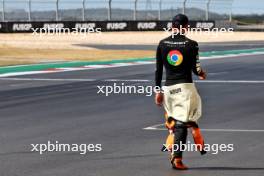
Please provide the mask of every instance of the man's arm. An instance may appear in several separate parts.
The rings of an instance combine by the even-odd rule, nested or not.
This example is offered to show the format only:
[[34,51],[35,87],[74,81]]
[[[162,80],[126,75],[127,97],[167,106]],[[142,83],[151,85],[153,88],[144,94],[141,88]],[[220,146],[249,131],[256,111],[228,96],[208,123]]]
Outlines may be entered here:
[[[163,71],[163,63],[161,49],[160,43],[157,49],[156,56],[156,68],[155,79],[156,87],[159,87],[159,91],[161,90],[161,86]],[[162,92],[156,92],[155,99],[155,103],[159,106],[161,106],[163,101],[163,96]],[[156,91],[158,91],[157,89]]]
[[161,87],[162,78],[163,72],[163,62],[162,57],[160,43],[157,49],[156,56],[156,66],[155,79],[156,87],[157,85],[160,89]]
[[200,77],[198,78],[202,80],[206,79],[206,73],[201,67],[199,56],[199,47],[197,42],[195,42],[194,51],[194,57],[193,55],[194,59],[193,57],[194,61],[192,67],[192,69],[194,73],[195,74]]

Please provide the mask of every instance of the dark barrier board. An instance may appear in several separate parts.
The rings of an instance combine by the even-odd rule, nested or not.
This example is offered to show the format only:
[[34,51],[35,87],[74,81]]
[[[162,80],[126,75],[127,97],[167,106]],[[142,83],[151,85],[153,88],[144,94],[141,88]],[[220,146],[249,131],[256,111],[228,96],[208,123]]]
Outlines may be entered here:
[[[5,33],[29,32],[44,30],[68,30],[72,31],[81,30],[95,30],[97,29],[103,32],[108,31],[162,31],[166,28],[171,28],[171,21],[92,21],[82,22],[84,21],[76,22],[64,21],[62,22],[0,22],[0,32]],[[190,28],[211,29],[215,27],[215,21],[190,21]]]

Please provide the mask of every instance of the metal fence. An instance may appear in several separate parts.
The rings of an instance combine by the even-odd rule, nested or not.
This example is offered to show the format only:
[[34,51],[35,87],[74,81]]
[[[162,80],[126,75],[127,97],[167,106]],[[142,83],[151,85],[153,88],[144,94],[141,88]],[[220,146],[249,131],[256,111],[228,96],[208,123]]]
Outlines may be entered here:
[[232,16],[232,6],[233,0],[1,0],[1,17],[2,21],[77,21],[90,21],[94,20],[98,21],[111,20],[168,20],[177,13],[183,13],[188,15],[192,20],[227,19],[231,20]]

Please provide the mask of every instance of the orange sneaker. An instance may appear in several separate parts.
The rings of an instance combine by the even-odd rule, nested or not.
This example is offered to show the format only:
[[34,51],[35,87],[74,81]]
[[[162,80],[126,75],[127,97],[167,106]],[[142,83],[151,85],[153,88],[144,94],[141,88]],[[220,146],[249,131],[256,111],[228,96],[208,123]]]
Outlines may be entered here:
[[189,168],[183,164],[182,159],[183,158],[176,158],[171,162],[172,164],[172,168],[178,170],[186,170]]

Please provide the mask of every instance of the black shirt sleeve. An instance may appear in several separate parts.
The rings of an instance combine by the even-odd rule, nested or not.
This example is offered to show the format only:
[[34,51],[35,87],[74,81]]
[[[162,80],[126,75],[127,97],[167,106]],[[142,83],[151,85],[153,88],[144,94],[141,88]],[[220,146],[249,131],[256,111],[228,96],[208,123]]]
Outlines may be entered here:
[[192,69],[195,75],[200,75],[202,71],[201,64],[200,66],[199,51],[199,47],[197,42],[194,43],[193,53],[193,57],[192,55],[193,62]]
[[156,86],[160,87],[161,88],[162,77],[163,71],[163,63],[162,56],[161,45],[160,43],[157,49],[156,56],[156,71],[155,78]]

